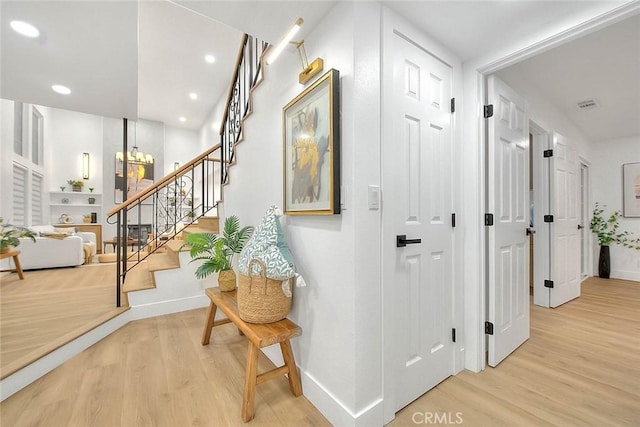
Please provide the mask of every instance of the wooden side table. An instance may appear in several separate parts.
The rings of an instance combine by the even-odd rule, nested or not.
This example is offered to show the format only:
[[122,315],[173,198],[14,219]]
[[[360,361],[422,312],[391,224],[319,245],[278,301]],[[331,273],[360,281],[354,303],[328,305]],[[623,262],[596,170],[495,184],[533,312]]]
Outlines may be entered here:
[[6,271],[17,272],[18,275],[20,280],[24,280],[24,277],[19,258],[20,251],[18,251],[14,250],[6,253],[1,253],[0,256],[0,260],[12,257],[14,261],[15,267],[15,269],[3,270],[0,271]]

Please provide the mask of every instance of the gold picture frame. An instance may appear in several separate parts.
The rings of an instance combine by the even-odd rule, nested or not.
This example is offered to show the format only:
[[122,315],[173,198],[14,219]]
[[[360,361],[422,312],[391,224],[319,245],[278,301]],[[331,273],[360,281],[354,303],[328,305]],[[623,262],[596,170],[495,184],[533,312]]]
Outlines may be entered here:
[[332,215],[340,213],[340,118],[339,70],[331,69],[286,105],[283,109],[284,203],[284,212],[288,215]]

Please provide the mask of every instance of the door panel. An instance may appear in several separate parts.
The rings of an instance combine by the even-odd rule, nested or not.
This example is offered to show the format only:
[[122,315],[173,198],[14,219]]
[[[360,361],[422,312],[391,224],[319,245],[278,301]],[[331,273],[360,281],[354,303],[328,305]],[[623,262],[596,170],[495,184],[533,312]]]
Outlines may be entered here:
[[392,226],[385,232],[385,242],[395,242],[395,235],[406,235],[408,239],[420,239],[421,243],[394,249],[394,286],[397,290],[397,299],[394,303],[394,325],[395,371],[395,410],[400,409],[433,387],[453,373],[453,344],[451,338],[453,323],[453,230],[449,221],[452,210],[452,141],[450,103],[452,91],[452,69],[397,34],[394,38],[394,89],[391,101],[394,107],[393,129],[394,141],[384,147],[383,167],[385,191],[384,215]]
[[488,91],[489,103],[494,105],[494,117],[488,119],[487,171],[488,179],[488,212],[495,213],[494,226],[488,227],[488,321],[494,324],[494,334],[488,336],[488,360],[490,366],[495,366],[529,337],[529,246],[526,230],[529,225],[529,141],[527,106],[525,100],[504,83],[494,76],[488,78]]
[[556,307],[580,295],[580,252],[581,254],[579,223],[579,165],[577,152],[562,135],[554,133],[553,140],[553,155],[550,159],[551,163],[551,177],[550,182],[552,198],[551,211],[555,219],[550,227],[551,239],[551,279],[554,283],[554,287],[550,291],[550,307]]

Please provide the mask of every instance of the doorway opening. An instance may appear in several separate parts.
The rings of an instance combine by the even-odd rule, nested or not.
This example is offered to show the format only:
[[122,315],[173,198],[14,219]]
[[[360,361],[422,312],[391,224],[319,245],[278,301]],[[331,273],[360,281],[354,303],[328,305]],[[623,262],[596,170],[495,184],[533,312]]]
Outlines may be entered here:
[[581,261],[581,279],[583,280],[590,276],[592,270],[591,266],[590,237],[589,220],[590,214],[589,205],[589,164],[585,161],[581,159],[580,166],[580,218],[578,226],[580,233]]

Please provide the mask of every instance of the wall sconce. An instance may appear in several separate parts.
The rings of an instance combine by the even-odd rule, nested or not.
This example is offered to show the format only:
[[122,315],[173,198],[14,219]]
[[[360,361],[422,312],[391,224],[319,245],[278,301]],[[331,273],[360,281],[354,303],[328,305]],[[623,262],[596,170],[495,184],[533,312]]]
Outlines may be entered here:
[[179,162],[174,162],[174,171],[178,170],[179,166]]
[[304,47],[304,40],[300,42],[293,42],[292,39],[299,30],[303,23],[304,22],[302,18],[298,18],[291,30],[287,34],[280,42],[269,56],[266,61],[268,65],[273,63],[284,49],[286,45],[290,43],[295,45],[297,47],[303,70],[299,75],[299,83],[305,84],[312,78],[323,70],[323,60],[320,58],[316,58],[310,65],[308,62],[306,51]]
[[90,179],[90,157],[89,153],[84,152],[86,153],[83,153],[82,166],[82,178],[86,180]]

